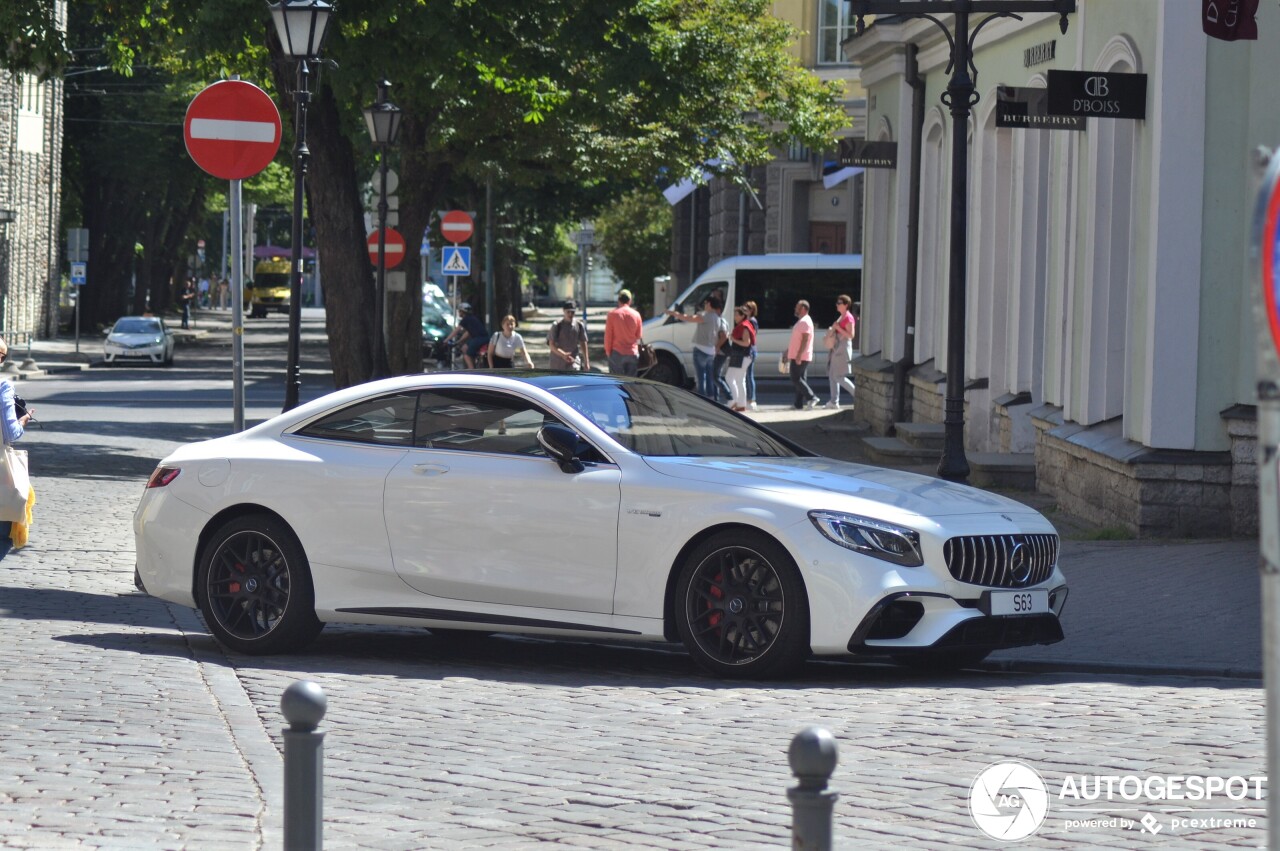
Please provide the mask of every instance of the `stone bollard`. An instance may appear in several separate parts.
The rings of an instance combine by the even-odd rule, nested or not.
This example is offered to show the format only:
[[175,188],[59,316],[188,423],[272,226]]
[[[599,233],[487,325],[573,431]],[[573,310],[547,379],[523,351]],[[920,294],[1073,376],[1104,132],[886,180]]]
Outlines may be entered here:
[[808,727],[793,738],[788,753],[790,768],[800,783],[786,791],[793,809],[792,830],[792,848],[796,851],[829,851],[832,847],[832,830],[833,808],[839,793],[827,791],[828,782],[838,762],[837,743],[833,736],[826,728]]
[[290,726],[282,731],[284,746],[284,848],[288,851],[319,851],[323,845],[323,733],[316,730],[327,709],[327,698],[319,685],[309,681],[296,681],[284,691],[281,701],[281,710]]

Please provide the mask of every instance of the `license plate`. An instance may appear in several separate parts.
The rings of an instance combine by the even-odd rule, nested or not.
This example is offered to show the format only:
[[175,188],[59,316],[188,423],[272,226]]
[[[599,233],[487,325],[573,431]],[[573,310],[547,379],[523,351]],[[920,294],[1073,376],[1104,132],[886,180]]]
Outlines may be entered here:
[[987,610],[990,615],[1023,615],[1049,613],[1049,606],[1047,589],[1035,589],[1022,591],[988,591]]

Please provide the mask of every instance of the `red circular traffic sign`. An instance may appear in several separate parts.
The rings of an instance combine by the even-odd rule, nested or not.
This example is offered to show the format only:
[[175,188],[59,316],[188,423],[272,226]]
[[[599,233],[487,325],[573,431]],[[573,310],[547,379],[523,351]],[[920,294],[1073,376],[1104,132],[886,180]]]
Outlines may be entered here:
[[474,221],[467,212],[454,210],[446,213],[441,222],[441,232],[443,237],[450,242],[455,244],[468,241],[474,233]]
[[184,138],[188,152],[197,165],[206,172],[222,179],[237,180],[257,175],[273,160],[279,147],[281,136],[281,122],[275,103],[263,90],[245,81],[225,80],[208,86],[192,100],[187,110],[184,123]]
[[[395,229],[387,228],[384,248],[385,262],[385,268],[389,269],[394,268],[403,261],[405,254],[405,242],[403,236]],[[371,262],[376,268],[378,262],[378,244],[379,230],[375,229],[370,234],[367,240],[368,249]]]

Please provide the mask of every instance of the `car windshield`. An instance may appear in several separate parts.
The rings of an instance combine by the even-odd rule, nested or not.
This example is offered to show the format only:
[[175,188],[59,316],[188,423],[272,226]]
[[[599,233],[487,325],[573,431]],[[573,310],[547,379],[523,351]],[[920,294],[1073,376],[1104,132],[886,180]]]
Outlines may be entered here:
[[124,334],[149,334],[162,332],[159,320],[146,318],[122,318],[117,321],[113,329],[113,333]]
[[656,457],[746,456],[761,457],[795,457],[797,452],[747,420],[684,390],[661,384],[642,382],[624,382],[547,388],[553,393],[592,421],[623,446],[643,456]]

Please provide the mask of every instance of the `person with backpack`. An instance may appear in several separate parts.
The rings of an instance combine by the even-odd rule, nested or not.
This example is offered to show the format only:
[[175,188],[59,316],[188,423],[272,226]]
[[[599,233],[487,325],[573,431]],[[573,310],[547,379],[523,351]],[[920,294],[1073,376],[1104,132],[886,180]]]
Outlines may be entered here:
[[[576,304],[573,300],[566,300],[562,306],[564,313],[563,318],[552,324],[548,331],[547,341],[550,349],[550,368],[556,370],[576,370],[589,371],[588,335],[584,322],[575,318]],[[579,362],[579,351],[582,357]]]

